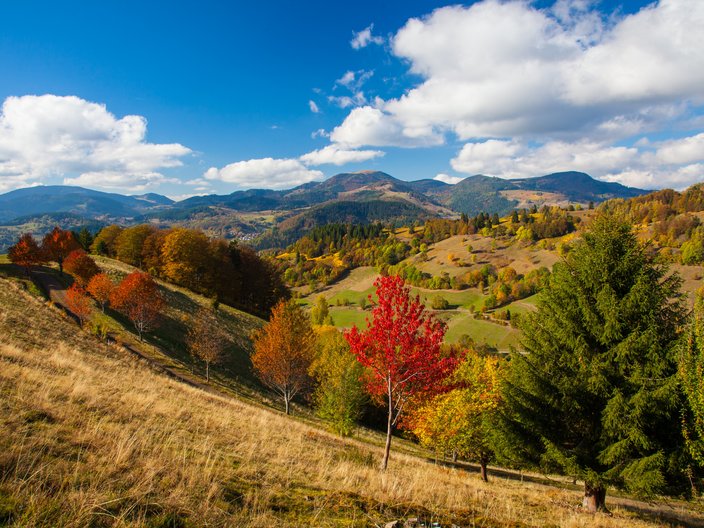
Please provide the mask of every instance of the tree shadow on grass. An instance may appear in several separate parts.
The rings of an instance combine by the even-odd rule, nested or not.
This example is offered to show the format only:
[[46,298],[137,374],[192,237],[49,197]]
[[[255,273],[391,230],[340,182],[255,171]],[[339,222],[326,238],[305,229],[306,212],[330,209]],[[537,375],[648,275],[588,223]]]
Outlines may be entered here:
[[[673,527],[683,527],[704,528],[704,513],[695,512],[694,508],[686,510],[683,505],[676,506],[668,502],[646,502],[619,496],[607,495],[607,506],[612,505],[633,514],[645,520],[651,521],[664,522]],[[520,471],[494,467],[489,467],[489,479],[493,478],[524,482],[556,488],[581,492],[583,489],[581,485],[553,479],[547,476],[531,474],[525,474]],[[427,461],[449,468],[458,469],[479,475],[480,465],[462,461],[455,462],[444,460],[438,460],[426,457]]]

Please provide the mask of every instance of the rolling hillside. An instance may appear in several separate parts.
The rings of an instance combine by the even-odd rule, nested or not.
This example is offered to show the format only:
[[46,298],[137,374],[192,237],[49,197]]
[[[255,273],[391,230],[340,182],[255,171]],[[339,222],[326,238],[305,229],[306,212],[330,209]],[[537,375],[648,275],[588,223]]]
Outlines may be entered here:
[[54,213],[72,213],[88,219],[96,219],[101,217],[116,218],[132,218],[150,210],[173,205],[173,201],[166,197],[152,193],[138,196],[127,196],[115,193],[107,193],[79,187],[67,186],[38,186],[8,192],[0,195],[0,221],[9,221],[22,217]]
[[375,464],[382,451],[375,436],[370,443],[339,438],[281,414],[225,396],[211,394],[159,374],[120,349],[97,341],[55,310],[7,280],[0,278],[0,419],[0,523],[7,526],[135,526],[139,527],[252,526],[377,526],[393,520],[419,517],[443,526],[526,527],[537,526],[634,527],[699,525],[698,513],[673,502],[666,506],[612,498],[613,517],[583,513],[576,507],[582,494],[566,480],[553,477],[548,481],[536,475],[495,472],[492,483],[484,485],[476,474],[436,465],[428,460],[394,452],[389,470],[381,476]]

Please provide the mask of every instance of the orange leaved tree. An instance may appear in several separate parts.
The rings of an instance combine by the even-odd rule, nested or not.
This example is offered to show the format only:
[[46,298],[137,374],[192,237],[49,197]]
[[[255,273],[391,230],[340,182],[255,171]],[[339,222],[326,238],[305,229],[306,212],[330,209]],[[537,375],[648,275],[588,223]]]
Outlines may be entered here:
[[106,273],[98,273],[90,279],[86,288],[88,292],[100,305],[103,313],[105,312],[105,306],[108,302],[112,293],[116,286]]
[[47,259],[58,263],[60,272],[63,272],[63,263],[67,256],[73,251],[80,248],[80,245],[71,231],[63,230],[56,226],[53,230],[45,235],[42,242],[42,249]]
[[8,251],[8,256],[11,262],[24,268],[26,273],[29,274],[32,265],[40,264],[44,259],[43,253],[33,236],[28,233],[22,235],[16,244],[10,247]]
[[442,386],[442,382],[452,371],[456,363],[453,357],[441,354],[441,344],[447,327],[427,313],[418,296],[411,298],[409,289],[399,276],[379,277],[375,282],[377,301],[372,313],[371,321],[367,318],[367,329],[362,331],[355,326],[344,334],[358,361],[369,370],[366,387],[370,395],[387,407],[387,438],[381,467],[384,471],[388,464],[393,429],[404,412],[409,399],[421,399],[424,394],[433,394]]
[[91,314],[92,310],[92,304],[90,299],[83,288],[77,284],[73,284],[66,292],[66,307],[79,321],[81,327]]
[[309,318],[294,301],[280,301],[273,309],[269,323],[253,334],[255,352],[251,358],[255,372],[263,383],[280,394],[284,401],[286,415],[290,413],[290,401],[299,393],[308,387],[310,383],[309,371],[314,355],[316,336],[311,327]]
[[97,275],[100,271],[94,260],[81,249],[78,249],[71,252],[66,258],[63,264],[66,271],[73,276],[80,285],[85,287],[93,276]]
[[144,272],[134,271],[125,277],[114,290],[110,297],[110,303],[113,308],[127,316],[133,324],[138,333],[139,339],[143,341],[143,333],[154,329],[159,323],[161,312],[165,304],[157,285],[150,275]]

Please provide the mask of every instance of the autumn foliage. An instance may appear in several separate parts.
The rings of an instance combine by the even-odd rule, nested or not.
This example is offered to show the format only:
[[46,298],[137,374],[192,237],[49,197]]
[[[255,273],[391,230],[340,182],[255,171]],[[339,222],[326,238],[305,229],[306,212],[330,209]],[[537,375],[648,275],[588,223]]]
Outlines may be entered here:
[[370,395],[378,401],[384,403],[388,412],[386,447],[381,469],[386,469],[391,443],[391,433],[406,409],[406,405],[411,398],[417,399],[432,394],[440,388],[442,380],[450,374],[455,365],[455,360],[450,356],[444,357],[440,349],[446,326],[427,313],[418,296],[412,299],[409,289],[399,276],[382,276],[375,281],[377,301],[366,329],[361,331],[355,326],[345,334],[351,349],[361,364],[367,368],[370,374],[367,379],[366,388]]
[[89,281],[86,288],[88,292],[101,306],[102,311],[105,312],[105,306],[108,302],[112,293],[116,286],[106,273],[97,273]]
[[143,333],[151,330],[157,326],[165,303],[154,280],[146,273],[135,271],[125,277],[110,295],[110,303],[112,308],[124,314],[133,324],[138,333],[140,341],[143,337]]
[[210,365],[220,363],[224,356],[224,352],[227,341],[227,337],[223,331],[219,327],[215,312],[201,307],[196,315],[193,323],[187,335],[187,344],[191,355],[205,363],[206,367],[206,380],[209,382]]
[[125,229],[115,226],[107,226],[98,233],[92,247],[93,252],[107,255],[132,265],[138,266],[151,274],[210,297],[215,297],[221,302],[261,316],[268,316],[271,308],[281,299],[289,297],[289,293],[275,268],[266,260],[260,257],[251,249],[236,242],[210,238],[200,230],[180,228],[158,229],[148,225],[139,225]]
[[100,271],[94,260],[81,249],[78,249],[71,252],[64,261],[64,267],[67,272],[72,275],[81,286],[85,287],[93,276],[97,275]]
[[496,356],[480,354],[473,350],[468,350],[455,371],[447,380],[449,391],[441,393],[412,410],[409,421],[412,425],[411,429],[423,445],[443,453],[450,452],[465,459],[478,462],[480,466],[482,479],[487,482],[487,465],[493,455],[492,435],[492,419],[499,410],[502,402],[500,392],[500,376],[502,361]]
[[28,233],[22,235],[16,244],[10,247],[8,252],[8,256],[11,262],[24,268],[28,274],[32,266],[41,263],[44,259],[43,253],[33,236]]
[[316,337],[311,327],[309,318],[294,301],[281,301],[273,308],[270,322],[259,330],[254,332],[253,338],[255,351],[251,358],[255,372],[263,383],[281,395],[284,400],[286,414],[290,414],[290,401],[299,393],[310,385],[309,369],[313,360]]
[[73,284],[66,292],[66,308],[74,315],[78,318],[80,326],[83,326],[84,322],[88,319],[92,311],[92,302],[84,289],[79,284]]
[[42,249],[46,258],[51,261],[57,262],[59,266],[59,271],[63,273],[63,265],[64,261],[72,251],[80,249],[80,245],[71,231],[63,230],[57,226],[50,232],[45,235],[42,242]]

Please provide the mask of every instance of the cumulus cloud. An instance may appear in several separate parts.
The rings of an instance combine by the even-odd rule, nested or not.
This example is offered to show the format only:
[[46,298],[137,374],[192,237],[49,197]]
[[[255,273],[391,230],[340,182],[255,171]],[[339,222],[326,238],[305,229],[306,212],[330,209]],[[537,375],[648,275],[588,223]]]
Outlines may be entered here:
[[365,146],[398,146],[403,147],[430,146],[442,144],[443,140],[442,136],[431,129],[420,127],[405,127],[396,120],[390,118],[381,109],[369,106],[362,106],[352,110],[342,124],[334,128],[330,136],[332,141],[350,148]]
[[382,45],[384,43],[384,39],[382,37],[373,35],[373,24],[364,29],[360,31],[353,34],[353,39],[349,42],[353,49],[359,49],[367,47],[370,44]]
[[445,183],[453,185],[458,183],[464,179],[464,177],[451,176],[447,174],[443,173],[439,173],[432,179]]
[[320,149],[305,154],[298,159],[305,164],[316,166],[325,164],[342,165],[355,162],[362,162],[384,156],[385,152],[376,150],[349,150],[341,148],[337,145],[333,144]]
[[572,170],[585,172],[595,177],[610,181],[617,181],[627,185],[648,188],[673,187],[679,189],[704,179],[703,165],[704,159],[704,133],[693,136],[659,143],[641,141],[637,146],[625,147],[585,140],[576,142],[550,141],[536,147],[511,140],[489,140],[465,144],[451,163],[454,170],[468,174],[485,174],[509,178],[520,178],[533,177],[555,172]]
[[118,119],[102,105],[73,96],[29,95],[20,97],[9,97],[4,101],[0,115],[0,190],[41,183],[50,178],[63,177],[64,183],[135,192],[139,192],[173,180],[163,175],[160,169],[181,166],[181,158],[192,151],[181,144],[154,144],[146,141],[147,121],[143,116],[129,115]]
[[[584,0],[560,0],[551,9],[539,10],[530,2],[487,0],[468,6],[445,6],[422,18],[410,18],[391,40],[394,55],[408,62],[411,72],[422,77],[421,83],[399,96],[375,106],[382,112],[368,127],[369,145],[377,145],[379,120],[389,123],[384,127],[402,134],[411,129],[416,137],[433,138],[451,133],[462,140],[515,137],[542,140],[605,136],[613,140],[652,130],[673,119],[682,118],[689,105],[704,105],[701,87],[704,83],[704,31],[704,3],[685,0],[663,0],[629,16],[607,21]],[[365,129],[354,109],[340,127],[355,121],[357,144],[365,144]],[[404,138],[389,138],[389,145],[404,144]]]
[[658,161],[668,164],[684,164],[704,160],[704,132],[693,136],[664,142],[659,145],[656,152],[656,157]]
[[309,105],[310,111],[317,114],[318,113],[320,113],[320,110],[318,106],[315,101],[311,100],[310,99],[308,103]]
[[208,169],[203,176],[206,180],[217,180],[233,184],[242,189],[257,188],[284,189],[324,178],[322,172],[308,169],[302,162],[296,159],[284,159],[262,158],[236,162],[219,169],[215,167]]
[[[580,170],[602,178],[645,187],[682,186],[702,178],[701,170],[704,139],[701,116],[704,105],[704,31],[704,3],[687,0],[659,0],[630,15],[600,12],[592,0],[558,0],[549,8],[540,9],[534,3],[521,0],[483,0],[468,6],[456,5],[438,8],[427,16],[409,19],[390,40],[391,50],[420,80],[400,96],[354,107],[349,100],[343,104],[353,109],[331,133],[331,140],[352,149],[373,146],[425,147],[441,144],[449,138],[467,142],[450,164],[456,171],[469,174],[484,173],[509,177],[530,177],[561,170]],[[693,130],[691,137],[658,143],[645,139],[649,134],[664,136],[674,130]],[[342,78],[352,83],[354,74]]]

